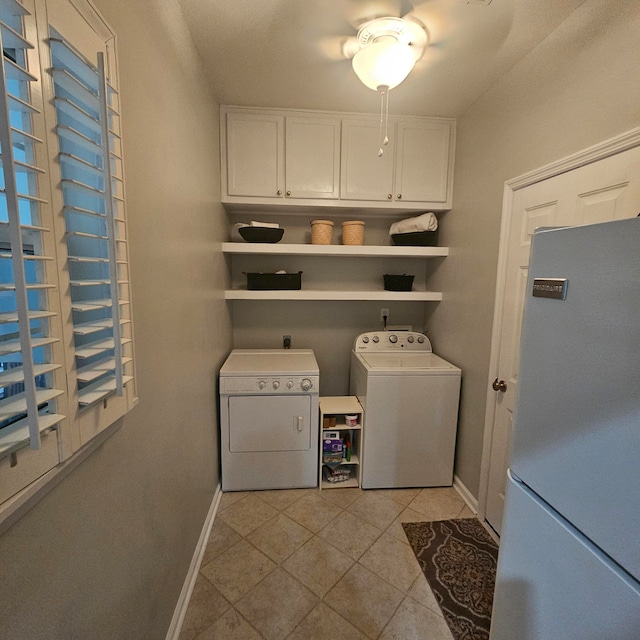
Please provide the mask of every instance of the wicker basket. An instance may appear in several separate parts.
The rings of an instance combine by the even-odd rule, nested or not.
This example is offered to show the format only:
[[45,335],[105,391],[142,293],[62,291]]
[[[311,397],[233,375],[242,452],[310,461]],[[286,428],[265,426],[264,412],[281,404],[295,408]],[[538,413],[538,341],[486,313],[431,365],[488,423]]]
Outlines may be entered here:
[[361,221],[346,221],[342,223],[342,245],[362,245],[364,242],[364,230],[365,222]]
[[311,240],[312,244],[330,245],[332,241],[332,235],[334,223],[329,220],[313,220],[311,223]]

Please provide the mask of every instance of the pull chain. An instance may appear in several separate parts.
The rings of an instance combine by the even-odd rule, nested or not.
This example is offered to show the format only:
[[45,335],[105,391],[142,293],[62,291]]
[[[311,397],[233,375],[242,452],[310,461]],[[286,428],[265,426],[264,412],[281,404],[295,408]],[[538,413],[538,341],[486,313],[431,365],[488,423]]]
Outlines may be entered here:
[[[389,91],[388,87],[381,85],[378,89],[381,95],[380,120],[379,143],[378,157],[382,157],[384,152],[382,147],[388,145],[389,140],[388,137],[388,109]],[[384,123],[384,139],[383,136],[383,121]]]

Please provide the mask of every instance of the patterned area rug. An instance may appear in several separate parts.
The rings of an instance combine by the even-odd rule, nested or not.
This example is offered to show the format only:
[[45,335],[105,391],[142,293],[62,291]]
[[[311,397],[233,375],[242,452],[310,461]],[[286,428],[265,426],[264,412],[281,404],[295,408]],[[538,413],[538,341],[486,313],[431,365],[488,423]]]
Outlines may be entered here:
[[427,580],[438,602],[455,640],[488,640],[492,607],[498,547],[479,521],[474,518],[403,524],[404,530]]

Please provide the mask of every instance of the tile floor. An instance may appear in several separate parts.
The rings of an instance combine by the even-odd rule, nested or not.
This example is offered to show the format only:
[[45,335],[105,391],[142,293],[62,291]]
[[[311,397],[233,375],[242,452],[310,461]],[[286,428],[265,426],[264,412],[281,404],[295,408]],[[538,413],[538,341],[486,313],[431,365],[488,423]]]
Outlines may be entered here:
[[401,523],[474,516],[453,488],[390,490],[366,490],[344,488],[326,490],[310,489],[227,493],[223,494],[183,625],[180,640],[451,640],[451,635],[405,536]]

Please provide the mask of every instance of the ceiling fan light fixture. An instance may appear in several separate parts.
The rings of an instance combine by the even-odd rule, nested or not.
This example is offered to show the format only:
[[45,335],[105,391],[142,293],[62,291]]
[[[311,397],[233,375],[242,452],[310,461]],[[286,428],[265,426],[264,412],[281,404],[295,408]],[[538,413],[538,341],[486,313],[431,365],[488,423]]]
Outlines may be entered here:
[[367,22],[360,27],[357,37],[358,49],[352,59],[352,66],[356,74],[365,86],[375,91],[380,87],[393,88],[399,85],[409,74],[417,61],[422,55],[428,39],[426,29],[418,22],[391,17],[375,19]]
[[392,36],[382,36],[358,51],[352,59],[352,66],[356,74],[365,86],[375,91],[382,87],[392,89],[404,81],[414,67],[416,59],[409,45],[400,42]]
[[399,18],[390,17],[374,19],[362,25],[357,36],[357,48],[352,60],[353,70],[364,85],[380,94],[381,102],[378,158],[384,155],[384,147],[389,144],[388,130],[389,90],[397,86],[404,81],[422,55],[427,44],[428,38],[426,30],[420,23]]

